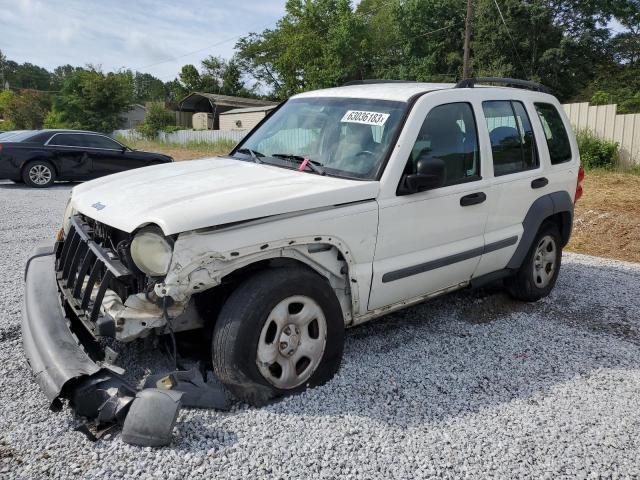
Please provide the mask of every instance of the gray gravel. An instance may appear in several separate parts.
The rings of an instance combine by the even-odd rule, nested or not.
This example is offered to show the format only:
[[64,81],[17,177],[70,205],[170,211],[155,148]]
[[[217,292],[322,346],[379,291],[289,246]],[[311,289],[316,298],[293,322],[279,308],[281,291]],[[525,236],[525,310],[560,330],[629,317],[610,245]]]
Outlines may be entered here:
[[42,191],[0,182],[0,379],[0,478],[226,478],[374,478],[459,477],[611,478],[640,477],[640,265],[565,253],[558,285],[550,297],[536,304],[515,303],[497,291],[461,292],[348,331],[343,368],[330,384],[261,409],[238,406],[231,412],[182,410],[171,446],[156,451],[125,445],[117,435],[92,443],[71,429],[78,424],[68,410],[52,413],[24,363],[19,329],[24,262],[33,245],[54,237],[70,187],[64,184]]

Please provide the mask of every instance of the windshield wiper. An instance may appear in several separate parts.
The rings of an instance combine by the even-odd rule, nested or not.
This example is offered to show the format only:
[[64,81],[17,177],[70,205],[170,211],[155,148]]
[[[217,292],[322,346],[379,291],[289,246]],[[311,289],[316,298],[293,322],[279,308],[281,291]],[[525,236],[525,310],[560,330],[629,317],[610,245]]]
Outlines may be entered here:
[[252,159],[255,163],[263,163],[265,162],[258,157],[261,156],[265,156],[259,152],[255,152],[254,150],[247,148],[242,148],[237,150],[237,152],[241,153],[245,153],[245,152],[250,154]]
[[312,160],[307,157],[304,157],[299,155],[291,154],[278,153],[270,155],[273,157],[286,159],[295,161],[301,164],[306,160],[307,160],[306,164],[311,170],[320,175],[325,175],[325,171],[321,163]]

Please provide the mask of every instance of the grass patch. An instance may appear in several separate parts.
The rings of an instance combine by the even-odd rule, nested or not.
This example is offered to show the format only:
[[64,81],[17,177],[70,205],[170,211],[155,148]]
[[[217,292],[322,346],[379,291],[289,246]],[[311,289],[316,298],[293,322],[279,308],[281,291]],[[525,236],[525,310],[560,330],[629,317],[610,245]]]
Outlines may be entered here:
[[196,159],[228,154],[235,146],[236,142],[229,140],[222,140],[215,142],[189,142],[186,144],[170,143],[166,143],[153,140],[131,140],[117,135],[117,140],[133,149],[154,152],[169,155],[177,161]]

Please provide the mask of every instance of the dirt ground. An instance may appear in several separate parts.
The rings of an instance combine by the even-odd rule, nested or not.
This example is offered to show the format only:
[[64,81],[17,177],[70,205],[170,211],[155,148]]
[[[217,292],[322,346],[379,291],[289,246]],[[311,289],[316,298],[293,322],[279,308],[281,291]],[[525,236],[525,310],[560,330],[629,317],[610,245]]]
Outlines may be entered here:
[[636,262],[640,262],[640,175],[598,171],[587,172],[583,185],[584,191],[583,197],[576,204],[573,234],[567,250],[601,257],[605,257]]
[[[566,249],[574,252],[596,256],[636,262],[640,262],[640,175],[627,173],[619,173],[603,171],[590,171],[585,175],[583,196],[576,205],[574,228],[571,240]],[[168,154],[176,160],[188,160],[229,153],[233,145],[219,144],[208,145],[201,144],[184,147],[176,145],[160,144],[156,142],[138,141],[132,146],[138,149]]]

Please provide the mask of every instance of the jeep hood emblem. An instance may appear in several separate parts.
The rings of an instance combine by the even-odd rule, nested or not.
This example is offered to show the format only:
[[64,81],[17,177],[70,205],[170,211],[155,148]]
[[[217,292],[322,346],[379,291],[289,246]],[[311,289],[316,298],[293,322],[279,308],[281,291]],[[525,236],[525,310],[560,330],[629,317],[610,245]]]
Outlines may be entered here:
[[97,210],[99,211],[105,208],[107,206],[99,202],[97,202],[91,205],[91,206]]

